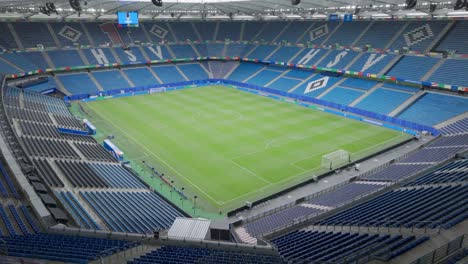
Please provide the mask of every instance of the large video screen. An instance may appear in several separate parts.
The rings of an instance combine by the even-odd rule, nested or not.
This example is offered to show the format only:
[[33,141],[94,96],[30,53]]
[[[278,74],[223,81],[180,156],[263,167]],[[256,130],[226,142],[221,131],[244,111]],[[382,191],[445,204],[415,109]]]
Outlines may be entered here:
[[138,12],[134,11],[126,12],[119,12],[121,11],[117,12],[118,22],[119,25],[125,27],[138,27],[139,22],[138,19]]

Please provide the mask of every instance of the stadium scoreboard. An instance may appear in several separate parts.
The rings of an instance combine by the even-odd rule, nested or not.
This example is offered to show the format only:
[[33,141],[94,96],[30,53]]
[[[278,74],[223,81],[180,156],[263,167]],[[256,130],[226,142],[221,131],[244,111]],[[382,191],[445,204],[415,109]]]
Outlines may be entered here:
[[119,11],[118,13],[117,11],[118,22],[119,26],[124,27],[138,27],[139,25],[139,17],[138,12],[134,11],[127,12],[123,12]]

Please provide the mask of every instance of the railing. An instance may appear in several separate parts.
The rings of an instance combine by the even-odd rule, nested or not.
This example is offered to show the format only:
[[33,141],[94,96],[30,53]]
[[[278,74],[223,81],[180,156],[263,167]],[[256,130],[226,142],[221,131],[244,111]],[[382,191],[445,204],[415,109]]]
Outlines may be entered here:
[[411,264],[426,264],[439,263],[443,264],[448,263],[455,263],[453,262],[449,262],[449,258],[457,254],[464,254],[465,248],[464,249],[465,235],[461,235],[444,245],[425,255],[412,262]]

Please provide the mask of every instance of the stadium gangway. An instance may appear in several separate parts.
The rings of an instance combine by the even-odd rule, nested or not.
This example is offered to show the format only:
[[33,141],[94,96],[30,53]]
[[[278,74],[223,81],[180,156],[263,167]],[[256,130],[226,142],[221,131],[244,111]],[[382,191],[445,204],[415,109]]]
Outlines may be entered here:
[[[387,220],[385,221],[370,221],[364,225],[353,225],[353,222],[347,221],[346,223],[339,225],[328,225],[312,224],[316,229],[323,231],[353,232],[373,232],[395,234],[409,234],[413,235],[422,234],[440,234],[443,226],[444,221],[415,221],[407,222]],[[433,228],[427,227],[432,224],[437,225],[437,228]],[[425,226],[422,228],[416,227],[421,224]],[[391,227],[397,223],[398,227]],[[404,225],[408,225],[409,223],[410,227],[404,227]]]

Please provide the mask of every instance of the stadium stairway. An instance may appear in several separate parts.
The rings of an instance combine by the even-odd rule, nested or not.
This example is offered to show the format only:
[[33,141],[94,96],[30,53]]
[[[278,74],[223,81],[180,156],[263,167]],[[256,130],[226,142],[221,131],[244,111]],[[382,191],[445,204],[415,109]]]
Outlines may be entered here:
[[433,66],[421,79],[421,81],[427,81],[434,73],[435,72],[448,60],[446,58],[442,58],[435,64]]
[[439,44],[448,34],[455,26],[456,22],[456,21],[454,20],[447,23],[447,24],[442,30],[427,47],[425,51],[423,52],[427,53],[436,48]]
[[91,72],[89,72],[87,73],[90,79],[95,85],[97,87],[99,91],[103,91],[105,90],[101,85],[96,79]]
[[12,24],[13,23],[9,23],[7,24],[11,34],[13,37],[19,49],[23,50],[24,48],[24,46],[15,29]]
[[382,87],[383,83],[376,83],[372,88],[368,90],[363,94],[359,97],[355,99],[352,103],[349,104],[349,106],[353,107],[355,106],[363,100],[369,95],[373,93],[376,90],[381,87]]
[[468,112],[462,114],[449,119],[445,121],[435,125],[434,127],[438,129],[442,128],[449,125],[457,122],[458,121],[462,120],[466,118],[468,118]]
[[428,92],[421,90],[420,90],[408,99],[403,103],[388,114],[388,116],[393,117],[397,116],[398,115],[414,104],[422,97]]
[[398,32],[394,35],[392,39],[390,39],[383,49],[384,50],[388,50],[399,37],[402,33],[406,31],[407,28],[411,22],[409,21],[403,24],[403,25]]

